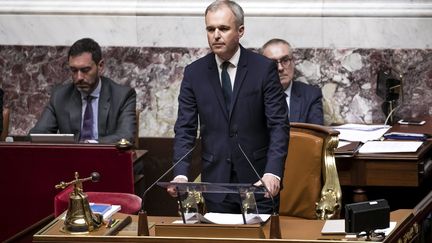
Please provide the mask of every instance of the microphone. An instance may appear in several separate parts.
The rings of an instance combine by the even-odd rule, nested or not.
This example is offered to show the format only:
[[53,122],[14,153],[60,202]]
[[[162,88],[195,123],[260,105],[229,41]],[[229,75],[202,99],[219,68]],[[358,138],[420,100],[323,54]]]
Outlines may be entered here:
[[272,213],[273,215],[276,214],[274,198],[268,189],[266,185],[253,165],[244,151],[241,146],[239,142],[237,143],[240,150],[247,161],[250,167],[251,167],[258,179],[261,183],[270,197],[272,202]]
[[[270,196],[272,203],[272,213],[270,221],[270,238],[273,239],[281,239],[281,234],[279,216],[277,212],[276,214],[274,198],[268,189],[266,185],[258,173],[248,157],[241,146],[239,141],[237,139],[237,143],[238,147],[252,169],[260,182],[261,182],[269,196]],[[237,128],[234,128],[234,131],[237,138],[237,133]]]
[[[138,236],[149,236],[148,226],[147,215],[144,205],[145,205],[145,198],[147,193],[159,182],[169,173],[185,158],[193,152],[197,146],[198,142],[195,142],[195,145],[190,149],[179,159],[164,173],[157,179],[146,189],[142,195],[142,202],[141,209],[139,213],[138,226]],[[201,126],[201,131],[199,136],[198,139],[200,139],[204,126]]]

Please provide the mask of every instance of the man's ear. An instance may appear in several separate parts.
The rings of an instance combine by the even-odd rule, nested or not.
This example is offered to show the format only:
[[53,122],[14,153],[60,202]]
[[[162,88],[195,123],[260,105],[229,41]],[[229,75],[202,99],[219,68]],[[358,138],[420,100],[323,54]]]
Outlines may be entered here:
[[240,27],[239,25],[238,31],[240,39],[244,34],[244,29],[245,31],[244,26],[245,25],[241,25]]
[[103,73],[105,64],[104,63],[104,59],[101,59],[99,63],[98,64],[98,70],[100,76],[102,73]]

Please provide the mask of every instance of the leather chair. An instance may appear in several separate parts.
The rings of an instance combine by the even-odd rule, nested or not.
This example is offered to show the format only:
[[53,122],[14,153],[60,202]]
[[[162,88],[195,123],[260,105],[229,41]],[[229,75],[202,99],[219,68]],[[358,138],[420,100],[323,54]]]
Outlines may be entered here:
[[5,141],[5,138],[8,136],[9,132],[10,113],[10,109],[8,108],[3,108],[3,130],[0,135],[0,141]]
[[[84,192],[87,194],[89,202],[105,204],[117,205],[121,206],[120,212],[127,214],[135,214],[141,209],[142,201],[140,197],[134,194],[129,193],[113,192]],[[55,217],[59,216],[62,213],[68,208],[69,202],[69,194],[73,191],[73,187],[69,186],[56,195],[54,199],[54,213]]]
[[279,211],[280,215],[292,216],[309,219],[320,219],[339,218],[341,206],[341,189],[335,162],[334,152],[338,144],[338,136],[339,132],[323,126],[303,123],[290,123],[290,137],[288,155],[286,160],[284,177],[282,182],[283,188],[280,193],[280,207]]

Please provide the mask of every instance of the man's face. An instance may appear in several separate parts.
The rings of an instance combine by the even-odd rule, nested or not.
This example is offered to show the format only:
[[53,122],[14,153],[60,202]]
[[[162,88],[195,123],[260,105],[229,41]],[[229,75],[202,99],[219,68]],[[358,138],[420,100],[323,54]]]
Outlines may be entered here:
[[99,77],[102,73],[104,67],[104,63],[102,59],[97,65],[92,59],[92,54],[87,52],[82,53],[76,56],[69,56],[69,66],[72,73],[72,78],[74,84],[78,90],[84,93],[89,94],[96,88],[99,80]]
[[284,89],[288,88],[290,83],[293,78],[294,72],[294,61],[291,53],[289,48],[286,44],[280,43],[276,43],[278,44],[273,44],[266,47],[263,51],[263,55],[277,62],[280,80],[282,85]]
[[209,11],[205,17],[206,28],[208,41],[210,47],[214,53],[224,60],[228,60],[234,55],[238,48],[240,39],[244,33],[244,27],[243,25],[236,27],[235,17],[231,10],[227,6],[223,6],[215,11]]

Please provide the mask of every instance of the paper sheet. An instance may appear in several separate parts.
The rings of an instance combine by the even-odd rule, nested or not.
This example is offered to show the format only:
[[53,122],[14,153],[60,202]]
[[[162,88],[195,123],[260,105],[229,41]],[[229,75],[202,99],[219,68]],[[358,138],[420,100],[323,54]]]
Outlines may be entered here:
[[340,140],[351,141],[357,141],[364,142],[374,140],[379,140],[390,127],[391,126],[385,125],[375,125],[355,124],[346,124],[344,125],[331,127],[340,132],[339,137]]
[[368,141],[359,149],[359,153],[391,153],[412,152],[416,152],[418,149],[423,143],[422,141]]
[[[200,214],[193,213],[185,214],[186,223],[195,223],[199,222],[203,223],[224,224],[243,224],[243,218],[241,214],[218,213],[206,213],[204,216]],[[255,224],[265,222],[270,218],[270,214],[246,214],[246,224]],[[183,223],[183,220],[177,220],[172,223]]]
[[[321,232],[323,234],[346,234],[345,231],[345,220],[343,219],[338,219],[334,220],[326,220]],[[389,228],[383,229],[378,229],[374,231],[378,233],[384,232],[386,236],[396,227],[396,222],[391,221],[390,224]],[[354,237],[356,237],[356,234],[350,235],[347,234],[347,238]]]

